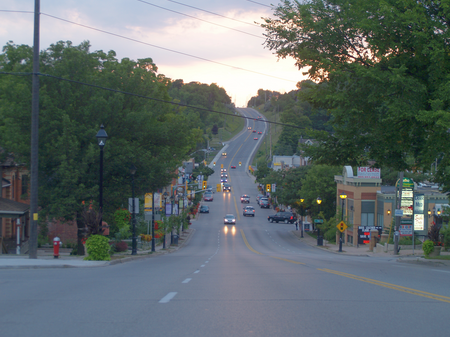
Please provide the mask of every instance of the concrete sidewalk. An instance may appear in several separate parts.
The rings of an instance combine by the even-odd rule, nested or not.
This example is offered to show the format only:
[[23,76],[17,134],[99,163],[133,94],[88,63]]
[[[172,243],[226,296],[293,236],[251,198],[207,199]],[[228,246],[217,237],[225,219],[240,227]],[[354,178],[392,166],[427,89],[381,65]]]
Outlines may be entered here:
[[[394,251],[384,252],[371,252],[368,245],[362,245],[358,247],[342,245],[342,252],[339,252],[339,244],[328,243],[324,240],[324,246],[317,246],[317,240],[313,237],[306,233],[304,233],[304,237],[301,238],[301,230],[294,230],[290,232],[300,241],[318,249],[335,254],[359,256],[364,256],[377,258],[397,258],[397,262],[405,263],[424,264],[430,265],[438,267],[441,266],[450,267],[450,260],[429,259],[425,259],[423,251],[420,249],[411,250],[413,249],[402,249],[399,253],[399,255],[394,255]],[[441,255],[450,255],[450,252],[442,252]]]
[[137,249],[137,255],[131,255],[131,249],[126,252],[117,253],[113,255],[111,261],[85,261],[83,256],[78,256],[70,255],[71,249],[60,249],[60,255],[56,260],[53,255],[53,249],[49,248],[39,248],[37,254],[37,259],[31,259],[26,255],[22,255],[4,254],[0,255],[0,269],[26,269],[49,268],[55,268],[100,267],[133,261],[133,260],[152,257],[170,253],[175,251],[182,247],[196,230],[191,227],[182,232],[178,240],[178,245],[166,245],[166,249],[163,249],[162,243],[155,246],[155,252],[152,252],[151,249]]

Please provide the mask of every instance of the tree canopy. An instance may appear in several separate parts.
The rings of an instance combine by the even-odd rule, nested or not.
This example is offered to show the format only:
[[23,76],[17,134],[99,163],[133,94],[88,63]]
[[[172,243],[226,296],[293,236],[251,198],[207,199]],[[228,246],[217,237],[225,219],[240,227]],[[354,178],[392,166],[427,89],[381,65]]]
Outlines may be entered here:
[[450,79],[449,75],[450,63],[449,16],[450,6],[443,1],[386,0],[311,0],[303,2],[285,0],[274,11],[275,18],[265,18],[266,40],[265,45],[281,58],[293,58],[297,66],[315,82],[298,84],[307,90],[300,91],[300,98],[309,102],[313,107],[327,110],[331,117],[332,132],[314,130],[309,137],[318,140],[320,145],[306,148],[306,153],[314,162],[332,165],[366,165],[372,162],[376,165],[401,170],[416,168],[427,170],[437,157],[440,162],[435,180],[445,185],[445,190],[450,190],[450,158],[444,155],[450,152],[449,131],[450,124],[449,105]]
[[[173,173],[201,139],[202,132],[190,117],[160,100],[170,101],[168,90],[171,80],[157,73],[157,67],[150,58],[134,61],[127,58],[116,60],[114,51],[90,51],[89,41],[75,46],[69,41],[55,43],[40,53],[40,86],[39,159],[39,205],[44,213],[51,216],[71,218],[80,209],[82,200],[98,200],[99,150],[95,136],[102,123],[108,136],[104,150],[104,207],[105,215],[113,213],[118,207],[126,205],[127,196],[131,196],[131,180],[129,168],[132,163],[137,167],[135,178],[137,195],[154,191],[170,183]],[[31,76],[16,76],[20,73],[29,74],[32,70],[32,47],[8,43],[0,56],[0,70],[17,74],[0,76],[0,144],[9,153],[13,153],[17,160],[28,165],[30,161],[31,87]],[[153,98],[157,100],[141,98],[136,95]],[[98,87],[82,85],[87,83]],[[113,90],[98,88],[105,87]],[[129,95],[122,92],[134,93]]]

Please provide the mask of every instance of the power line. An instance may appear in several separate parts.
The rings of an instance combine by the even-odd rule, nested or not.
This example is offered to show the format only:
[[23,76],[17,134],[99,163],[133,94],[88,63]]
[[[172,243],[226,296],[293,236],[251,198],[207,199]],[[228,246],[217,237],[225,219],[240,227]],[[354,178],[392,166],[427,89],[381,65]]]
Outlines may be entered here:
[[260,3],[255,1],[249,0],[246,1],[250,2],[263,6],[271,8],[272,8],[274,7],[264,4]]
[[[86,86],[104,90],[145,99],[156,101],[162,103],[174,105],[182,107],[195,109],[197,110],[209,112],[216,113],[228,116],[246,119],[251,120],[256,119],[252,117],[247,117],[219,111],[199,107],[181,103],[174,102],[142,95],[110,88],[104,87],[97,85],[69,79],[63,78],[56,76],[42,73],[38,73],[38,76],[48,77],[68,82]],[[33,73],[20,72],[20,73],[0,71],[0,75],[27,76],[33,75]],[[296,128],[300,128],[299,126],[264,120],[263,122],[271,124],[289,127]]]
[[204,22],[217,26],[235,31],[245,34],[262,39],[266,39],[264,37],[239,30],[215,23],[202,19],[186,14],[169,9],[148,2],[143,0],[138,0],[136,1],[141,2],[145,4],[171,12],[198,20]]
[[231,20],[249,25],[260,27],[260,26],[254,23],[247,22],[232,18],[226,16],[213,12],[205,10],[200,8],[185,4],[172,0],[167,0],[167,1],[181,5],[187,7],[195,9],[201,11],[211,14],[221,17]]

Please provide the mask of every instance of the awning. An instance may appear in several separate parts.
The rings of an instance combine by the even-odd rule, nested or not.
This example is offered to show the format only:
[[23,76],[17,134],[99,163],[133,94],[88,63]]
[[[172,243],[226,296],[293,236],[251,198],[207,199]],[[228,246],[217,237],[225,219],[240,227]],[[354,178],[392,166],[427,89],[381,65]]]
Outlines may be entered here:
[[3,198],[0,198],[0,217],[3,218],[18,218],[25,215],[29,210],[30,206],[30,205]]

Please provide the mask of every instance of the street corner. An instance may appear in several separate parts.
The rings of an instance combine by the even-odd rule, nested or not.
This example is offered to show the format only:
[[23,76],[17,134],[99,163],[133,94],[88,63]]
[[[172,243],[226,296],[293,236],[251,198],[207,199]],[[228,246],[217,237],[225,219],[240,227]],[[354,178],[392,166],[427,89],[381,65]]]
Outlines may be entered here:
[[404,257],[399,257],[396,261],[400,263],[404,263],[415,264],[432,266],[436,267],[440,267],[449,268],[450,266],[450,260],[430,259],[428,259],[422,256],[406,256]]

